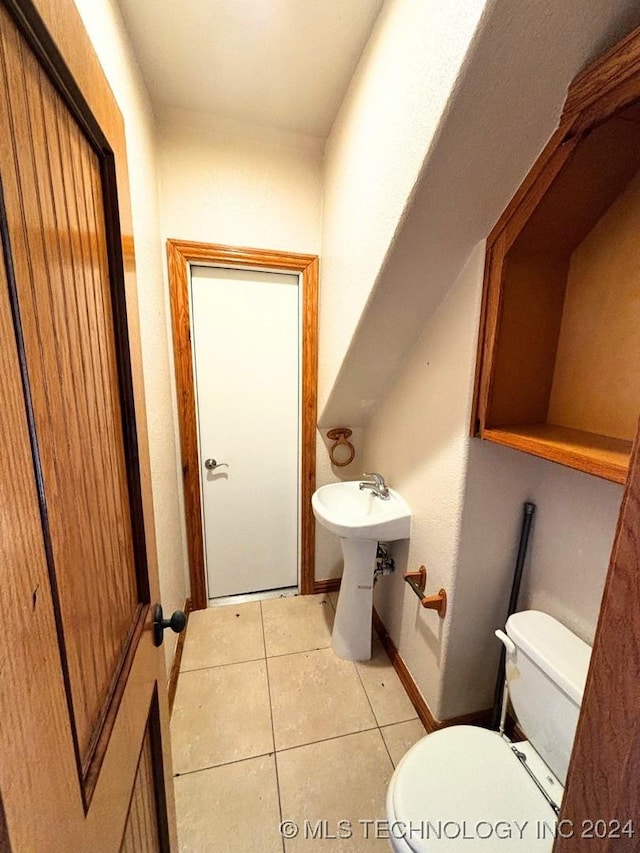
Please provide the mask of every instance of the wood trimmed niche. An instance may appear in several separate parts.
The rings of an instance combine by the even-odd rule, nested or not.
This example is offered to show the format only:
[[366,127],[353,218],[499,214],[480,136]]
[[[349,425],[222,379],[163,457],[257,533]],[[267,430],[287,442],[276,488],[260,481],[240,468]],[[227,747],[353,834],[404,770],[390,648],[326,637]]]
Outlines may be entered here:
[[640,33],[639,29],[579,75],[570,86],[559,127],[488,237],[472,426],[472,434],[622,484],[626,480],[633,437],[640,412]]

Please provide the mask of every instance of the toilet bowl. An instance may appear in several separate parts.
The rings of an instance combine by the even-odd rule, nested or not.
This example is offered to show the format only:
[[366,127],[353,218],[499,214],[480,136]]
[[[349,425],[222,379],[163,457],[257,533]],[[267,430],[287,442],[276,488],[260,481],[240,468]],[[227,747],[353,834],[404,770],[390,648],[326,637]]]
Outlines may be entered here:
[[391,848],[398,853],[451,853],[473,851],[516,851],[520,853],[551,851],[591,651],[590,647],[549,615],[535,611],[524,611],[509,618],[506,628],[506,676],[514,709],[528,740],[514,743],[498,732],[467,725],[444,728],[421,739],[405,754],[394,772],[387,793],[387,815]]

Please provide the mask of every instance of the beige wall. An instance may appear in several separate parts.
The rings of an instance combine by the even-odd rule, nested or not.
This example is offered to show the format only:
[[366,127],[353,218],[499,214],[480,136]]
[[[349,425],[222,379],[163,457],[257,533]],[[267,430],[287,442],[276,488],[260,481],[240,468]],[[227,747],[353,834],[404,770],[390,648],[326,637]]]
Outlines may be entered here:
[[634,437],[640,411],[640,323],[640,271],[637,263],[640,228],[640,174],[637,174],[574,252],[571,259],[549,411],[549,422],[627,440]]
[[[467,0],[462,4],[441,0],[419,3],[413,0],[389,0],[383,6],[333,126],[326,145],[323,226],[323,252],[319,382],[320,412],[324,409],[357,326],[410,201],[411,195],[447,104],[486,0]],[[367,410],[367,400],[361,400],[362,409]],[[352,394],[358,399],[358,388]]]
[[[212,119],[200,114],[170,111],[159,120],[158,145],[162,239],[173,238],[315,254],[320,254],[322,197],[322,139]],[[316,578],[339,576],[342,569],[339,542],[321,529],[317,529]],[[321,485],[335,479],[322,436],[317,434],[317,484]],[[353,473],[358,464],[357,458],[349,469],[336,469]],[[320,304],[324,297],[321,289]]]
[[214,119],[203,114],[172,110],[161,114],[158,123],[158,150],[162,241],[167,237],[296,252],[319,254],[321,239],[322,141],[317,138]]
[[[638,24],[640,12],[632,0],[532,4],[523,0],[496,0],[487,4],[426,4],[418,15],[410,0],[385,3],[327,144],[324,216],[320,370],[322,427],[343,423],[364,428],[364,468],[381,471],[408,499],[415,513],[411,541],[393,546],[399,570],[376,585],[376,605],[435,716],[445,719],[490,705],[499,650],[492,631],[504,620],[523,500],[530,498],[539,505],[521,606],[541,606],[587,638],[592,636],[621,494],[621,488],[506,449],[467,439],[481,285],[482,249],[471,250],[489,231],[556,126],[569,81],[588,62]],[[429,590],[447,587],[450,607],[445,622],[421,609],[400,574],[423,563],[430,568]],[[442,26],[448,37],[432,51],[415,51],[416,43],[439,37]],[[454,6],[462,14],[449,41]],[[418,81],[427,72],[436,91]],[[441,67],[431,68],[433,58],[442,59]]]
[[[494,158],[504,179],[465,198],[464,206],[449,212],[458,229],[445,236],[420,213],[421,196],[411,197],[431,140],[449,138],[438,125],[483,4],[476,0],[453,21],[451,4],[438,3],[419,8],[409,0],[386,3],[330,137],[324,174],[320,141],[176,112],[164,115],[154,139],[154,118],[114,0],[76,0],[125,117],[131,181],[154,496],[164,609],[182,606],[186,564],[164,247],[166,236],[320,254],[322,242],[320,310],[321,403],[327,399],[350,357],[344,358],[374,290],[390,245],[402,247],[402,264],[390,267],[373,353],[395,364],[397,346],[381,350],[390,316],[396,311],[396,344],[424,287],[424,269],[445,291],[454,277],[451,257],[465,257],[487,215],[485,197],[497,210],[521,178],[522,164],[512,158],[513,142]],[[467,439],[482,260],[478,247],[455,284],[432,312],[423,333],[366,429],[353,433],[358,455],[350,469],[331,469],[322,435],[318,435],[318,485],[337,477],[358,478],[362,470],[380,470],[408,499],[415,514],[412,540],[394,547],[398,572],[376,585],[376,604],[435,715],[444,719],[489,704],[498,649],[491,631],[501,622],[509,587],[522,500],[533,499],[539,505],[521,605],[545,608],[589,639],[593,630],[622,489],[517,452]],[[598,51],[598,39],[610,40],[632,4],[619,0],[611,9],[567,25],[575,52],[554,74],[566,82],[573,72],[569,66]],[[450,611],[444,623],[421,609],[399,574],[424,562],[430,569],[429,589],[444,585],[450,594]],[[516,147],[522,163],[535,154],[542,115],[549,130],[562,100],[562,85],[551,98],[525,104],[530,125],[522,124],[522,135],[535,141]],[[337,539],[318,531],[317,577],[336,577],[342,569]],[[459,98],[471,151],[446,144],[449,162],[475,164],[476,141],[468,132],[475,106]],[[426,234],[441,246],[446,263],[416,264],[414,255]],[[437,33],[431,14],[457,34],[453,41],[425,50],[417,14],[427,35]],[[348,393],[359,411],[372,411],[359,380]],[[499,99],[510,122],[523,84],[516,76],[517,97]],[[429,197],[446,170],[433,155]],[[497,46],[513,59],[512,39],[507,27]],[[355,351],[354,358],[375,372],[376,360]],[[160,199],[156,198],[156,155],[160,180]],[[520,13],[529,15],[530,3],[517,3]],[[345,412],[334,406],[333,414],[341,423]],[[487,63],[502,54],[492,46]],[[549,61],[566,53],[555,49]],[[488,114],[479,98],[479,113]]]
[[[531,607],[549,612],[588,641],[592,640],[623,488],[525,454],[468,437],[484,250],[481,243],[425,330],[396,383],[365,429],[364,463],[383,473],[408,501],[414,514],[411,541],[393,545],[397,573],[378,582],[375,595],[376,607],[436,718],[445,719],[491,706],[499,648],[492,631],[504,624],[524,500],[533,500],[537,507],[519,609]],[[423,564],[429,569],[428,591],[444,586],[450,598],[446,620],[422,609],[401,575]]]
[[[179,460],[176,450],[176,427],[173,409],[173,377],[169,360],[166,304],[162,270],[158,208],[154,118],[151,105],[115,0],[75,0],[124,118],[128,159],[136,261],[142,351],[149,438],[149,445],[162,604],[167,613],[184,606],[187,589],[185,574],[187,565],[186,548],[179,494],[180,487]],[[177,636],[167,631],[165,646],[167,663],[171,663]]]
[[[479,300],[478,283],[481,279],[483,246],[479,246],[455,285],[425,329],[396,383],[365,429],[364,459],[366,466],[383,474],[408,502],[412,510],[412,532],[410,542],[394,543],[391,549],[397,565],[395,574],[378,580],[375,591],[375,606],[435,716],[450,716],[442,705],[442,679],[447,663],[447,647],[456,605],[457,561],[469,443],[468,432],[470,390],[472,382]],[[428,568],[428,587],[430,591],[445,587],[451,606],[445,621],[421,608],[418,600],[402,578],[403,572],[416,569],[423,564]]]
[[390,0],[384,6],[328,140],[323,245],[325,308],[321,317],[321,426],[329,426],[337,421],[364,426],[393,383],[426,324],[453,285],[477,241],[486,236],[558,122],[568,83],[589,61],[640,23],[640,8],[635,0],[564,0],[500,0],[446,3]]

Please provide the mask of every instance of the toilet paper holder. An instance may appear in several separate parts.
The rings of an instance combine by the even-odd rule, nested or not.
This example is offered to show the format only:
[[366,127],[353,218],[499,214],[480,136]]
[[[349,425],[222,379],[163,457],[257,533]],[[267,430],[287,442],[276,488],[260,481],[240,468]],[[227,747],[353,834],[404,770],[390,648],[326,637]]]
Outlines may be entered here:
[[426,609],[430,609],[435,610],[441,619],[445,617],[447,606],[447,595],[445,589],[441,588],[437,594],[429,595],[425,595],[427,579],[427,568],[423,565],[415,572],[408,572],[403,575],[404,579],[420,600],[421,605]]

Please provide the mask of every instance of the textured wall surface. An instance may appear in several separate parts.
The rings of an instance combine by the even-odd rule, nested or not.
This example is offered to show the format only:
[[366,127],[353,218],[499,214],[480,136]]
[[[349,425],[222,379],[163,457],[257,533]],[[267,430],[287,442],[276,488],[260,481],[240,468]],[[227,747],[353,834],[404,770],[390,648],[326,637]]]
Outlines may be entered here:
[[[376,586],[377,607],[436,716],[446,718],[489,705],[499,648],[491,632],[504,618],[523,499],[539,504],[520,606],[545,608],[588,640],[592,636],[621,494],[620,487],[467,436],[481,281],[482,241],[556,125],[569,79],[588,61],[640,22],[640,8],[630,0],[570,0],[566,3],[495,0],[458,3],[387,0],[327,142],[324,166],[317,139],[221,122],[183,111],[164,114],[157,134],[161,221],[158,225],[153,115],[113,0],[76,0],[125,117],[130,168],[161,582],[165,609],[181,606],[185,592],[185,554],[164,250],[166,236],[321,254],[320,333],[320,399],[323,427],[355,426],[356,461],[347,469],[331,469],[323,435],[317,437],[318,486],[335,478],[358,479],[362,470],[379,470],[407,497],[414,511],[412,542],[394,546],[398,572]],[[429,590],[444,585],[451,595],[445,623],[419,607],[399,574],[424,562],[430,570]],[[337,539],[318,531],[317,577],[339,576],[342,562]]]
[[[172,111],[163,114],[159,123],[158,144],[162,230],[163,242],[169,237],[207,242],[316,254],[321,251],[322,172],[321,146],[315,138],[211,119],[200,114]],[[338,577],[343,569],[338,540],[317,527],[316,578]],[[336,480],[322,436],[317,434],[317,486]],[[322,290],[319,302],[325,301]],[[351,465],[346,471],[354,473]]]
[[[388,389],[426,323],[453,284],[477,242],[484,239],[556,125],[569,82],[586,63],[640,23],[640,8],[634,0],[568,0],[562,4],[551,0],[489,0],[483,12],[481,2],[418,4],[409,0],[393,0],[383,9],[328,143],[323,239],[325,307],[322,318],[321,379],[321,425],[340,420],[363,426]],[[349,281],[349,294],[341,294],[345,279]]]
[[316,138],[274,130],[266,131],[254,126],[216,120],[203,114],[169,110],[161,115],[158,125],[158,148],[162,237],[183,239],[306,253],[319,254],[321,243],[321,200],[322,184],[321,145]]
[[[320,410],[325,406],[353,334],[403,216],[417,178],[440,121],[485,0],[452,3],[446,0],[424,3],[413,0],[391,0],[383,7],[328,139],[325,154],[325,188],[324,192],[320,383]],[[353,385],[354,400],[360,403],[361,391]],[[331,417],[321,425],[332,426]],[[396,358],[392,349],[388,358]]]
[[[622,491],[619,487],[504,448],[493,447],[467,438],[481,284],[482,250],[478,248],[555,128],[570,80],[584,65],[640,23],[640,8],[629,0],[531,4],[525,0],[491,0],[486,4],[466,4],[434,97],[428,87],[412,89],[437,52],[414,50],[450,27],[452,10],[433,5],[430,31],[410,0],[395,0],[384,7],[327,145],[323,240],[325,305],[321,317],[321,427],[340,422],[364,427],[364,465],[385,473],[415,511],[411,542],[394,546],[399,572],[377,584],[376,601],[380,614],[436,716],[445,719],[490,705],[499,649],[491,632],[504,621],[523,499],[534,499],[539,507],[521,605],[544,608],[588,639],[592,636]],[[450,596],[446,622],[422,610],[399,574],[423,563],[431,570],[430,591],[444,585]],[[397,82],[402,92],[391,106],[387,100]],[[373,139],[371,154],[360,157],[367,137]],[[346,276],[350,293],[338,300]],[[396,78],[390,56],[399,57]]]
[[[188,588],[186,584],[187,559],[180,496],[179,458],[176,451],[177,425],[174,416],[173,372],[169,361],[167,308],[162,269],[158,208],[154,117],[144,85],[115,0],[75,0],[124,118],[128,161],[136,261],[140,323],[156,531],[162,604],[166,613],[183,607]],[[165,641],[167,663],[172,661],[177,635],[170,634]]]
[[[640,173],[632,181],[573,253],[569,269],[566,295],[548,416],[549,422],[632,441],[638,422],[638,401],[640,397],[640,363],[637,358],[640,348],[640,271],[637,260],[640,247]],[[606,335],[602,334],[603,317],[606,317]]]
[[[382,472],[409,502],[414,516],[410,542],[393,544],[397,572],[376,585],[376,607],[436,718],[445,719],[491,706],[500,646],[492,632],[503,625],[510,591],[524,500],[533,500],[537,506],[519,607],[546,610],[586,640],[592,641],[622,494],[622,487],[519,452],[468,437],[484,247],[481,243],[425,330],[397,380],[365,430],[364,463]],[[420,607],[418,600],[402,579],[402,572],[417,569],[422,563],[428,567],[428,592],[447,589],[449,606],[445,621]]]
[[455,599],[452,603],[450,632],[446,652],[447,664],[442,683],[441,712],[445,718],[490,706],[500,648],[492,632],[503,625],[512,581],[524,500],[532,500],[537,506],[518,609],[539,609],[552,615],[588,642],[592,643],[623,490],[621,486],[512,450],[475,439],[470,442],[458,547]]
[[[427,326],[394,386],[370,422],[365,433],[364,463],[382,473],[408,502],[412,510],[412,532],[410,541],[392,544],[392,552],[396,562],[396,574],[381,579],[376,585],[375,606],[435,716],[442,718],[446,712],[441,703],[442,677],[448,666],[447,648],[457,601],[457,566],[469,442],[468,429],[484,246],[480,244],[458,281]],[[428,568],[428,588],[430,592],[445,587],[451,605],[445,621],[421,608],[417,598],[402,578],[403,572],[415,570],[423,564]]]

